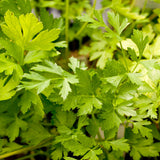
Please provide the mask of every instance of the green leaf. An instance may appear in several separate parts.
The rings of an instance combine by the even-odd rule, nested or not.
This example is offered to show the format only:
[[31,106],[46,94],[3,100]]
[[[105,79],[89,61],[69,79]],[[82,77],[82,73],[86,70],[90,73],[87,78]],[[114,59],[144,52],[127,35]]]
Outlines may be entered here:
[[[25,47],[26,48],[27,43],[31,41],[33,37],[43,29],[43,27],[42,23],[38,21],[38,20],[35,16],[34,14],[30,13],[28,14],[19,16],[19,22],[21,26],[21,28],[23,32],[23,34],[21,31],[21,34],[23,38],[22,37],[23,41],[23,44]],[[9,19],[10,18],[8,14],[8,17],[6,17],[7,20],[7,18]],[[12,31],[11,29],[13,28],[10,28],[11,32]],[[13,23],[12,26],[10,27],[13,27]],[[15,39],[17,40],[16,36]],[[12,14],[14,13],[9,13]],[[8,26],[8,23],[7,24]]]
[[140,73],[127,73],[127,75],[132,83],[140,86],[143,85],[143,81],[140,79],[142,76],[142,74]]
[[9,10],[13,12],[14,12],[15,15],[18,16],[21,14],[23,14],[30,13],[31,11],[31,5],[29,0],[13,0],[15,1],[11,0],[2,0],[0,3],[1,13],[3,14],[7,11]]
[[18,85],[19,84],[19,80],[17,80],[16,81],[15,76],[12,76],[8,81],[8,77],[7,77],[4,79],[0,78],[0,99],[1,101],[4,100],[10,99],[12,97],[16,94],[16,90],[15,89]]
[[159,156],[159,154],[155,147],[153,145],[151,146],[137,146],[133,147],[132,152],[131,150],[130,154],[133,158],[133,160],[140,160],[141,156],[141,155],[145,157],[155,157]]
[[143,32],[138,30],[134,30],[133,33],[133,35],[131,37],[132,41],[137,45],[139,52],[139,59],[141,59],[145,48],[148,42],[148,38],[147,35],[144,39],[143,34]]
[[[14,41],[20,46],[23,48],[24,48],[27,43],[32,40],[33,37],[43,29],[43,26],[41,22],[38,22],[38,19],[31,13],[29,13],[25,15],[21,15],[18,20],[17,16],[16,18],[15,16],[11,11],[7,11],[5,15],[5,19],[6,25],[2,25],[2,30],[10,39]],[[22,32],[23,30],[23,34]]]
[[44,28],[45,29],[49,29],[50,31],[53,27],[53,15],[52,14],[48,14],[50,13],[44,8],[40,8],[40,20],[42,21]]
[[136,134],[141,133],[142,136],[145,137],[152,138],[153,137],[151,131],[152,133],[152,130],[146,127],[144,127],[144,125],[148,125],[152,124],[148,121],[143,120],[145,121],[136,122],[132,123],[134,124],[133,132]]
[[79,68],[83,70],[86,70],[87,68],[84,63],[79,63],[81,62],[76,59],[77,58],[72,57],[68,60],[71,62],[67,65],[74,71],[72,72],[76,73],[76,69]]
[[39,123],[36,123],[31,120],[31,121],[32,122],[28,123],[28,127],[27,131],[23,132],[21,132],[21,136],[25,142],[31,145],[36,145],[42,141],[50,137],[51,136],[49,132]]
[[[47,81],[46,80],[46,85],[48,84],[49,86],[49,81],[54,81],[54,74],[58,75],[59,77],[60,75],[59,79],[60,81],[58,83],[58,87],[59,87],[63,86],[62,87],[60,91],[60,93],[61,97],[65,100],[69,93],[70,92],[71,92],[70,84],[73,84],[78,83],[78,80],[75,75],[73,75],[65,71],[59,66],[58,65],[53,63],[49,61],[44,61],[46,62],[46,66],[38,65],[34,67],[32,67],[32,70],[43,72],[48,72],[53,74],[53,78],[51,77],[50,79],[46,79],[45,77],[42,78],[44,82],[45,78]],[[55,77],[55,82],[58,77],[56,75]],[[33,83],[33,86],[37,85]],[[37,75],[39,76],[38,72]],[[27,77],[27,78],[31,79],[28,77]],[[26,81],[25,83],[27,83]]]
[[121,81],[124,76],[122,75],[117,75],[119,76],[114,76],[105,78],[102,80],[105,80],[111,84],[116,87],[118,87],[118,85],[119,85]]
[[12,75],[14,71],[17,73],[17,79],[19,76],[19,79],[21,79],[23,74],[23,71],[19,64],[17,64],[13,62],[8,58],[8,60],[4,55],[0,55],[0,73],[4,72],[6,76],[7,75]]
[[49,31],[47,30],[40,32],[31,42],[27,43],[25,48],[28,50],[46,50],[48,51],[52,49],[53,47],[54,49],[54,43],[53,45],[52,41],[55,41],[58,37],[60,33],[60,30],[58,29],[53,29]]
[[94,106],[96,109],[101,109],[102,105],[101,101],[99,100],[95,97],[91,97],[87,98],[87,96],[84,101],[85,101],[85,104],[80,105],[78,108],[80,108],[78,112],[79,117],[81,115],[91,114],[91,113],[93,109]]
[[7,143],[5,146],[5,148],[4,146],[1,152],[1,154],[13,152],[11,151],[15,151],[23,147],[23,146],[19,144],[14,142],[9,142],[11,143]]
[[73,140],[68,140],[70,141],[63,142],[63,146],[68,150],[74,153],[75,156],[83,155],[90,149],[87,147],[83,146],[80,142]]
[[60,54],[55,51],[31,51],[29,52],[28,52],[24,59],[24,64],[34,63],[41,62],[45,59],[45,60],[49,58],[49,57],[53,57],[58,55]]
[[128,48],[128,52],[130,56],[133,61],[137,61],[138,60],[137,57],[135,50],[131,48]]
[[106,64],[105,69],[104,68],[103,73],[104,77],[109,77],[116,76],[126,73],[126,70],[124,66],[120,62],[113,60],[108,60]]
[[78,128],[79,130],[83,127],[88,125],[89,124],[88,119],[86,116],[80,116],[79,119],[78,124]]
[[40,32],[43,28],[43,24],[40,22],[38,20],[33,13],[27,13],[29,14],[19,16],[19,20],[12,12],[8,11],[7,11],[5,15],[5,19],[6,25],[2,25],[2,30],[9,38],[15,42],[24,49],[29,50],[52,50],[50,49],[54,48],[54,44],[51,42],[57,39],[60,32],[60,30],[58,29],[53,29],[49,31],[47,30]]
[[76,120],[76,115],[71,112],[67,112],[59,111],[58,112],[54,117],[53,115],[53,123],[57,126],[63,125],[69,127],[67,128],[71,128]]
[[43,90],[49,86],[51,79],[47,79],[43,76],[35,72],[30,72],[30,74],[25,73],[23,76],[23,77],[31,80],[35,80],[32,82],[28,82],[22,81],[22,85],[19,86],[19,89],[26,88],[24,89],[30,90],[36,88],[37,90],[37,94],[41,93]]
[[77,160],[74,158],[68,157],[64,157],[65,160]]
[[53,18],[53,15],[52,14],[48,14],[50,13],[44,8],[40,8],[40,19],[42,22],[44,27],[44,31],[46,29],[50,30],[54,28],[59,28],[63,29],[64,24],[63,19],[62,17],[58,18]]
[[71,89],[67,79],[65,78],[62,85],[62,90],[61,88],[60,94],[63,99],[64,100],[65,100],[69,93],[70,91],[71,93]]
[[23,53],[24,55],[22,48],[17,45],[11,41],[4,39],[1,38],[0,41],[0,48],[5,48],[6,50],[5,54],[11,56],[21,65],[23,64]]
[[119,114],[123,116],[136,116],[137,114],[134,108],[131,106],[133,103],[123,103],[119,105],[116,109]]
[[22,42],[23,40],[21,29],[21,27],[20,23],[18,19],[14,14],[14,13],[8,10],[6,13],[4,19],[5,17],[5,20],[6,24],[1,26],[2,30],[10,39],[15,41],[18,45],[23,46]]
[[123,20],[120,24],[120,19],[118,14],[116,14],[113,12],[108,12],[108,20],[109,24],[111,24],[114,28],[118,34],[120,37],[120,35],[125,28],[129,25],[127,18],[123,19]]
[[25,92],[22,96],[18,104],[20,107],[21,105],[21,110],[24,115],[30,108],[32,104],[33,102],[33,104],[37,104],[37,98],[34,93],[33,93],[29,91],[25,91]]
[[15,138],[17,138],[19,136],[20,128],[24,130],[28,129],[27,128],[27,123],[26,122],[22,120],[17,117],[16,117],[15,121],[9,125],[8,129],[7,130],[7,134],[11,142],[15,140]]
[[122,139],[115,140],[111,141],[107,141],[103,142],[105,148],[106,147],[108,149],[110,149],[111,146],[113,150],[118,151],[123,151],[128,152],[130,149],[130,147],[128,143],[127,144],[127,139],[122,138]]
[[94,160],[99,160],[98,155],[101,155],[103,153],[101,149],[93,150],[93,149],[89,151],[82,159],[83,160],[87,159]]
[[102,128],[105,130],[109,130],[115,127],[119,128],[119,126],[121,122],[120,118],[119,118],[115,112],[105,112],[101,114],[102,124]]

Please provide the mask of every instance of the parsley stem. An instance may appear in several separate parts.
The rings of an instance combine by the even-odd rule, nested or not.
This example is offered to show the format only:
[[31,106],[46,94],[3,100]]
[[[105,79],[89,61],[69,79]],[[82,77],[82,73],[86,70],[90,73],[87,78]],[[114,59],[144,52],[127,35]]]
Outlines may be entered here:
[[147,5],[148,0],[145,0],[142,10],[142,12],[143,14],[145,10]]
[[139,64],[139,61],[138,61],[132,71],[132,73],[134,73]]
[[[53,144],[49,142],[51,141],[52,138],[53,140],[53,136],[52,136],[48,138],[37,145],[36,146],[32,146],[24,148],[11,152],[1,155],[0,154],[0,159],[1,159],[13,156],[18,154],[27,152],[33,150],[44,147],[52,145]],[[48,141],[49,143],[47,143]]]
[[[88,22],[85,22],[80,29],[76,34],[75,37],[78,37],[86,27],[88,24]],[[97,0],[94,0],[94,1],[91,13],[90,12],[90,17],[92,17],[95,9]]]
[[66,0],[66,6],[65,10],[66,8],[65,13],[65,38],[67,45],[65,53],[65,57],[68,58],[69,54],[68,56],[69,52],[69,0]]
[[[92,117],[96,128],[97,127],[98,128],[97,120],[96,119],[94,113],[92,113]],[[103,140],[100,134],[100,133],[99,129],[97,133],[98,139],[98,140],[102,141]]]
[[39,151],[39,152],[28,155],[17,159],[15,160],[27,160],[25,159],[29,158],[27,159],[35,157],[37,155],[48,155],[42,151]]
[[135,0],[132,0],[131,5],[130,4],[131,8],[130,6],[131,10],[132,10],[135,4]]
[[127,70],[127,73],[129,71],[127,62],[124,49],[123,50],[122,42],[120,40],[120,45],[122,52],[125,65],[125,66]]

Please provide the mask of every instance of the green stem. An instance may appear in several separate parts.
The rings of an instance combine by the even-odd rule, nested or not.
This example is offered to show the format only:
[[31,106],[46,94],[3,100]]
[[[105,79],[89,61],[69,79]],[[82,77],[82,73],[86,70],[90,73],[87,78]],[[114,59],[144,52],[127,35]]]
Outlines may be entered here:
[[65,13],[66,11],[65,16],[65,38],[67,45],[67,47],[65,53],[65,58],[68,58],[69,54],[68,56],[69,52],[69,0],[66,0],[66,9]]
[[132,73],[134,73],[139,64],[139,61],[138,61],[132,71]]
[[158,109],[159,113],[157,114],[159,114],[158,118],[159,124],[160,122],[160,106]]
[[41,151],[39,152],[25,156],[17,159],[15,160],[24,160],[32,158],[36,156],[37,155],[45,155],[47,154]]
[[122,52],[125,65],[125,66],[127,70],[127,73],[129,71],[127,62],[124,49],[123,48],[121,41],[120,40],[120,45]]
[[[52,137],[50,137],[47,139],[43,141],[39,144],[35,146],[32,146],[20,149],[12,152],[1,155],[0,154],[0,159],[6,158],[12,156],[26,152],[40,148],[48,146],[49,146],[53,143],[50,143],[50,142],[52,138],[53,140],[53,135]],[[48,141],[49,143],[47,143]]]
[[[96,119],[94,113],[92,113],[92,117],[96,128],[97,127],[98,127]],[[97,135],[99,140],[102,141],[103,141],[103,140],[99,132],[99,129]]]
[[[77,37],[81,34],[88,24],[88,22],[85,22],[80,29],[76,34],[75,37]],[[90,12],[90,17],[92,17],[96,6],[96,1],[98,0],[94,0],[94,1],[91,13]]]
[[99,9],[102,13],[103,11],[112,7],[112,5],[110,5]]
[[131,6],[130,8],[132,9],[133,8],[135,4],[135,0],[132,0],[130,7]]
[[147,5],[148,0],[145,0],[142,10],[142,12],[143,14],[145,10]]

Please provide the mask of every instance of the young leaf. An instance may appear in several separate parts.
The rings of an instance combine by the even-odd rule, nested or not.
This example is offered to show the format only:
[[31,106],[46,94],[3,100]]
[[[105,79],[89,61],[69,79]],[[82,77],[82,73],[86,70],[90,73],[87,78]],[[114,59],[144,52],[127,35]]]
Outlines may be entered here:
[[57,39],[60,32],[60,30],[58,29],[53,29],[49,31],[47,30],[40,32],[43,28],[43,24],[40,22],[38,20],[33,13],[27,13],[29,14],[19,16],[19,20],[11,11],[7,11],[5,15],[5,20],[6,24],[4,25],[2,25],[2,30],[11,40],[15,41],[18,45],[24,49],[29,50],[52,50],[50,49],[54,48],[54,44],[51,42]]
[[138,60],[137,57],[135,50],[131,48],[128,48],[128,52],[130,56],[133,61],[137,61]]
[[119,15],[114,13],[115,12],[108,12],[108,20],[109,24],[113,26],[119,36],[120,36],[120,35],[125,28],[129,25],[127,18],[123,19],[122,23],[120,23],[120,19]]
[[148,42],[148,38],[147,35],[144,39],[143,34],[143,32],[138,30],[134,30],[133,33],[133,35],[131,37],[132,41],[137,45],[139,52],[139,59],[141,59],[145,48]]

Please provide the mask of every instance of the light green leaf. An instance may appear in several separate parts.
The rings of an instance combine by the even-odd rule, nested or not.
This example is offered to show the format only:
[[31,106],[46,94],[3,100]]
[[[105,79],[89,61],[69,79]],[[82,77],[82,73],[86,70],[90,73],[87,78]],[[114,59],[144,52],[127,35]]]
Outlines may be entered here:
[[20,80],[21,79],[23,74],[23,71],[19,64],[17,64],[13,62],[9,59],[5,58],[5,56],[4,55],[0,55],[0,73],[5,72],[5,75],[12,75],[14,70],[15,72],[16,70],[17,76],[17,78],[18,76]]
[[[85,99],[84,104],[81,105],[77,108],[80,108],[78,112],[78,115],[83,115],[90,114],[92,111],[94,106],[96,109],[101,109],[102,105],[101,101],[99,100],[95,97],[85,97]],[[82,101],[83,103],[83,100]]]
[[119,105],[117,109],[116,109],[119,114],[123,116],[125,115],[128,116],[136,116],[137,114],[134,108],[129,106],[121,105],[120,106]]
[[91,150],[81,159],[84,160],[88,159],[91,160],[99,160],[98,155],[101,155],[103,153],[101,149],[96,149],[98,150]]
[[60,92],[60,94],[63,99],[64,100],[65,100],[69,93],[70,91],[71,93],[71,89],[67,79],[65,78],[63,81],[62,88]]
[[34,63],[43,61],[44,59],[48,59],[49,57],[53,57],[58,55],[59,54],[55,51],[31,51],[29,52],[28,52],[24,59],[24,64]]
[[127,18],[123,19],[123,20],[120,24],[120,21],[119,14],[115,14],[114,12],[108,12],[108,20],[109,24],[111,24],[114,28],[119,36],[120,36],[120,35],[125,28],[129,25]]
[[[0,78],[0,98],[1,102],[3,100],[11,99],[10,98],[15,95],[16,91],[17,90],[13,90],[18,86],[19,83],[19,80],[16,80],[15,77],[11,77],[8,81],[7,80],[8,77],[7,77],[4,79]],[[7,83],[5,82],[7,81]]]
[[16,42],[16,43],[22,47],[23,45],[23,35],[22,37],[21,27],[20,23],[18,19],[14,14],[14,13],[8,10],[6,13],[4,18],[5,18],[6,25],[2,25],[1,27],[3,32],[12,40]]
[[12,40],[22,47],[22,49],[29,50],[52,50],[50,49],[54,48],[54,44],[51,42],[54,41],[59,37],[60,31],[59,29],[51,29],[50,31],[46,30],[40,32],[43,28],[43,24],[40,22],[38,20],[33,13],[27,13],[29,14],[19,16],[19,20],[13,13],[9,11],[7,11],[5,16],[5,20],[6,24],[4,25],[2,25],[2,31]]
[[[32,40],[33,37],[43,29],[43,24],[40,22],[38,20],[35,16],[34,14],[30,13],[29,13],[25,15],[21,15],[19,18],[19,22],[21,26],[23,33],[23,43],[26,49],[26,47],[27,43]],[[16,37],[15,38],[16,40]]]
[[132,123],[134,124],[133,132],[136,134],[141,133],[142,136],[145,137],[152,138],[153,137],[151,131],[152,133],[152,130],[146,127],[143,126],[148,125],[152,124],[148,121],[143,120],[145,121],[136,122]]
[[28,50],[52,50],[50,49],[54,48],[54,43],[51,42],[54,41],[58,38],[58,37],[60,33],[60,29],[53,29],[49,31],[47,30],[41,32],[31,41],[27,43],[25,48]]
[[72,72],[76,73],[76,68],[80,68],[81,69],[86,70],[87,68],[84,63],[79,63],[81,62],[76,59],[77,58],[72,57],[68,60],[71,62],[67,65],[74,71]]
[[130,147],[128,143],[127,144],[127,139],[122,139],[124,138],[116,140],[110,141],[105,141],[104,144],[104,148],[105,146],[108,150],[111,146],[113,150],[118,151],[123,151],[128,152],[130,149]]
[[138,30],[134,30],[133,33],[133,35],[131,37],[132,41],[137,45],[139,52],[139,59],[141,59],[145,48],[148,42],[149,41],[147,35],[144,39],[143,34],[143,32]]
[[23,59],[24,53],[21,47],[16,44],[12,41],[8,41],[10,40],[0,38],[0,48],[5,48],[6,50],[5,55],[7,55],[12,56],[21,66],[23,63]]

